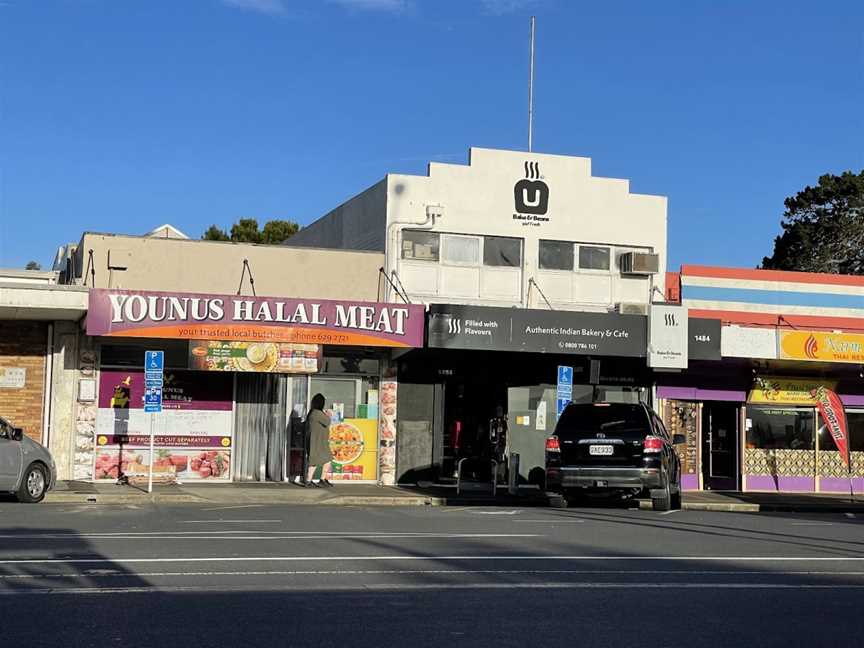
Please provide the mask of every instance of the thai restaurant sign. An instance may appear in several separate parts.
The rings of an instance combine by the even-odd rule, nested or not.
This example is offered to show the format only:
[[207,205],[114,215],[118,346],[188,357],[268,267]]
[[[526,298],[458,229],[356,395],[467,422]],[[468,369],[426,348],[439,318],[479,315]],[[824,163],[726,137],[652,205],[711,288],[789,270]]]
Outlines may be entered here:
[[787,378],[782,377],[756,376],[752,388],[748,396],[748,403],[756,404],[793,405],[800,405],[817,406],[817,400],[815,396],[816,391],[822,386],[833,391],[836,387],[836,381],[828,381],[816,379]]
[[160,338],[308,344],[353,345],[388,347],[423,347],[425,312],[423,305],[238,296],[141,291],[90,290],[86,333],[91,336]]
[[864,363],[864,334],[846,333],[836,333],[821,331],[796,331],[780,331],[778,346],[778,355],[779,359],[857,363]]

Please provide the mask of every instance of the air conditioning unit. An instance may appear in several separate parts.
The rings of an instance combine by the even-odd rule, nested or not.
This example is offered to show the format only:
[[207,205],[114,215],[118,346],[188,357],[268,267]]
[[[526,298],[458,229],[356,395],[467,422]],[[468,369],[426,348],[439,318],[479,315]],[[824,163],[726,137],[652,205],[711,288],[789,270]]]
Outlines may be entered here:
[[640,315],[647,316],[648,312],[648,305],[641,303],[622,302],[615,304],[614,311],[620,314],[633,315]]
[[649,275],[659,273],[659,255],[650,253],[630,252],[620,255],[619,266],[622,274],[641,275]]

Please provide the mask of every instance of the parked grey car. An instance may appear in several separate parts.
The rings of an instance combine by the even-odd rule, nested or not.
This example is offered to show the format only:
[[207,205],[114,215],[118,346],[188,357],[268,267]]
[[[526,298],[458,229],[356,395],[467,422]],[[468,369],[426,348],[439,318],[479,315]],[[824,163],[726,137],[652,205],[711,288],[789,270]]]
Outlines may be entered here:
[[48,490],[54,487],[56,476],[56,468],[49,451],[40,444],[23,435],[23,431],[0,417],[0,492],[14,492],[20,502],[33,503],[43,500]]

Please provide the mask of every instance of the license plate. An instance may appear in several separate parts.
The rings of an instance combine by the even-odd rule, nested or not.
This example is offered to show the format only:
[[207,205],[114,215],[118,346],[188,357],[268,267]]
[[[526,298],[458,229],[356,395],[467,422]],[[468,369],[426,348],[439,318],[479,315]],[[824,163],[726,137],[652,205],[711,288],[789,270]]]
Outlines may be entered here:
[[613,446],[609,445],[590,445],[589,448],[589,454],[597,456],[605,456],[612,455],[614,451]]

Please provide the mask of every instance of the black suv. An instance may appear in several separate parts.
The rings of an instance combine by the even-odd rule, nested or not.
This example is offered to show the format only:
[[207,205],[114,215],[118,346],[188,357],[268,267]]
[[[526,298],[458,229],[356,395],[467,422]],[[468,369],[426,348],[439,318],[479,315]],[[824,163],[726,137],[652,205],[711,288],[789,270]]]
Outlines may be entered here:
[[601,491],[649,491],[654,510],[665,511],[680,507],[681,493],[681,474],[680,461],[673,446],[686,441],[683,435],[670,436],[657,414],[644,404],[602,403],[569,404],[562,413],[556,426],[554,434],[546,440],[545,464],[547,490],[559,494],[568,502],[574,500],[578,494]]

